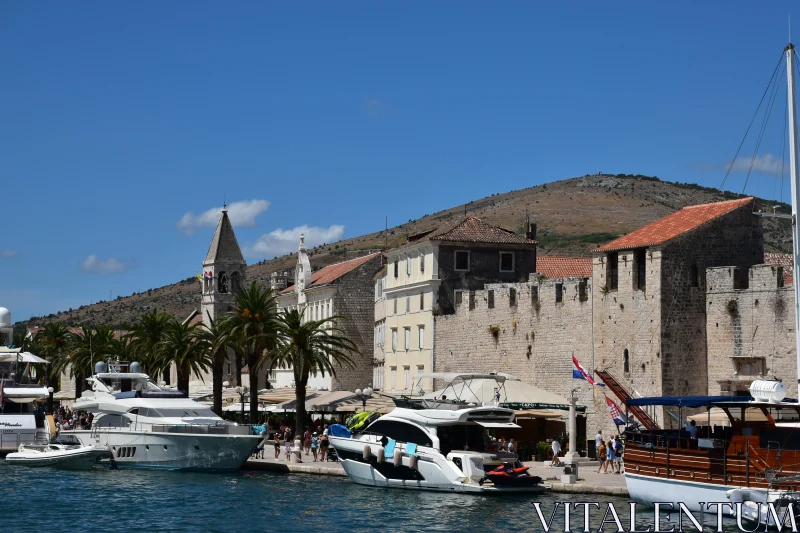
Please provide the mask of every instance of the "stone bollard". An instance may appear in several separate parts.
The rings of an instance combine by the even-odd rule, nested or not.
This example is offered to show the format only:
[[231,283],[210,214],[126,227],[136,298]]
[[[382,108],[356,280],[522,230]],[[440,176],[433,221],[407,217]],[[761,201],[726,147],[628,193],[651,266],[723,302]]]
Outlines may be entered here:
[[290,463],[302,463],[301,452],[302,454],[302,447],[292,447],[290,450]]
[[565,484],[573,484],[577,482],[577,470],[574,465],[564,467],[561,477],[561,482]]

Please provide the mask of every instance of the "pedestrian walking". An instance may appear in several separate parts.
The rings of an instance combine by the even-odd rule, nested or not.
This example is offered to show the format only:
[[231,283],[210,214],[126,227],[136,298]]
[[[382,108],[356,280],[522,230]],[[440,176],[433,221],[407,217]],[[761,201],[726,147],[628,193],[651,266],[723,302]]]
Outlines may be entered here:
[[311,442],[310,446],[313,457],[314,458],[314,462],[316,462],[318,457],[318,453],[319,437],[317,436],[317,432],[314,432],[311,439]]
[[607,473],[608,467],[610,466],[612,475],[615,471],[615,452],[614,445],[613,441],[609,441],[606,445],[606,449],[607,457],[605,473]]
[[306,430],[304,434],[304,438],[303,443],[305,450],[305,455],[308,456],[310,452],[312,434],[308,428],[306,428]]
[[553,456],[552,457],[551,466],[561,466],[561,463],[559,459],[559,455],[561,451],[561,447],[559,441],[556,439],[552,439],[551,446]]
[[622,464],[623,446],[621,440],[619,436],[617,436],[614,441],[616,469],[616,474],[621,474]]
[[607,450],[605,445],[601,439],[599,446],[597,450],[597,455],[599,464],[598,473],[602,470],[607,469]]
[[[323,433],[320,439],[320,461],[325,462],[327,459],[329,443],[327,434]],[[327,432],[327,425],[326,430]]]

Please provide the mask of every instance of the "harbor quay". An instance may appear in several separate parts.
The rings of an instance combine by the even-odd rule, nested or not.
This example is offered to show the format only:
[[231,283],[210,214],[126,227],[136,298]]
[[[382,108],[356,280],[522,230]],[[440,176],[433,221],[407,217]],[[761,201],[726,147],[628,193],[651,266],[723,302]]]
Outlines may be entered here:
[[[552,467],[546,462],[533,461],[522,463],[530,469],[530,474],[542,477],[544,483],[551,487],[552,492],[561,493],[591,494],[624,497],[628,496],[624,475],[597,473],[598,463],[593,461],[588,461],[580,464],[578,480],[574,483],[564,483],[559,480],[564,468]],[[314,462],[309,457],[303,462],[295,463],[281,459],[267,458],[262,459],[250,458],[242,468],[247,471],[266,471],[291,474],[305,474],[321,476],[335,476],[346,477],[347,475],[338,461]]]

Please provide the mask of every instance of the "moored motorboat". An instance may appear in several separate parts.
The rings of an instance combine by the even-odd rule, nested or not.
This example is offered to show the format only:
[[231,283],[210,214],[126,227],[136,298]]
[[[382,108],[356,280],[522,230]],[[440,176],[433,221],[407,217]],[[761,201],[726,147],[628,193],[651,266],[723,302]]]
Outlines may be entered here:
[[514,469],[523,468],[516,455],[505,452],[489,451],[489,428],[519,429],[512,421],[514,413],[508,409],[493,407],[476,407],[463,409],[418,409],[396,408],[390,413],[374,421],[361,433],[350,436],[339,436],[332,434],[329,438],[347,475],[353,482],[367,486],[464,493],[543,492],[550,490],[550,486],[543,485],[540,478],[528,475],[526,471]]
[[185,392],[162,388],[147,375],[141,372],[138,363],[116,363],[109,365],[100,361],[96,366],[96,372],[88,381],[92,390],[85,391],[75,403],[75,408],[95,414],[91,429],[63,431],[61,437],[71,437],[83,444],[107,447],[117,468],[135,468],[204,471],[234,471],[240,469],[261,441],[261,435],[254,434],[249,426],[242,426],[223,420],[207,407],[188,398]]
[[86,446],[80,445],[49,444],[45,445],[24,444],[19,446],[18,451],[7,455],[5,459],[7,463],[32,467],[42,467],[47,466],[71,469],[90,469],[102,459],[111,455],[107,448],[90,445]]

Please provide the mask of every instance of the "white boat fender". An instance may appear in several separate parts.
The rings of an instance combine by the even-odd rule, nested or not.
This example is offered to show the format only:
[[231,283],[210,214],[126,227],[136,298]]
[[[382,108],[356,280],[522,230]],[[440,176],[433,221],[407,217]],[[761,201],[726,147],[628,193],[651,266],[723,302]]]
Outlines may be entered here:
[[417,470],[418,457],[414,455],[413,455],[409,457],[409,468],[413,470]]
[[382,446],[378,448],[377,457],[377,463],[379,464],[383,464],[385,460],[385,451],[383,447]]
[[371,450],[370,446],[365,444],[363,451],[363,459],[368,461],[371,455]]
[[398,449],[396,449],[394,454],[393,461],[394,466],[397,467],[401,466],[402,462],[402,451]]

